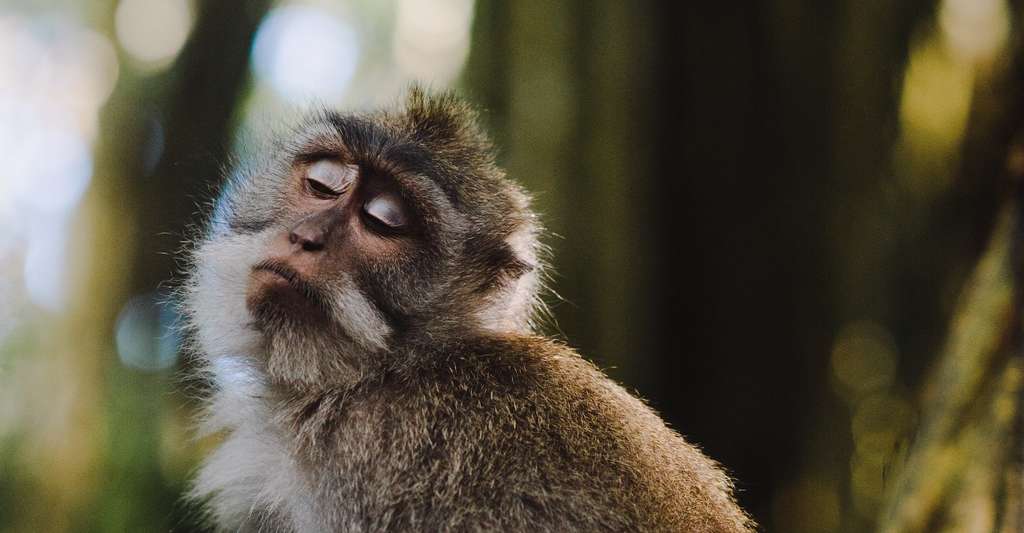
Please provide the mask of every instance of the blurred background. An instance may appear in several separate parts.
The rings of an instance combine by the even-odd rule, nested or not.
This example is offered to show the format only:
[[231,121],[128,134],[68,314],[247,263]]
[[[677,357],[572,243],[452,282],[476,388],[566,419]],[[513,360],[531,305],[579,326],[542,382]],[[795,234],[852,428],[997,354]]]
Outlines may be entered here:
[[658,409],[667,420],[736,476],[739,500],[768,532],[1022,531],[1021,317],[1019,181],[1024,172],[1024,75],[1021,0],[769,0],[758,2],[411,0],[94,0],[0,0],[0,531],[196,531],[196,514],[179,499],[207,444],[191,440],[194,395],[181,382],[175,311],[164,302],[188,226],[200,222],[236,140],[315,102],[356,110],[393,103],[412,79],[457,89],[480,106],[508,172],[534,192],[553,247],[555,335],[561,336]]

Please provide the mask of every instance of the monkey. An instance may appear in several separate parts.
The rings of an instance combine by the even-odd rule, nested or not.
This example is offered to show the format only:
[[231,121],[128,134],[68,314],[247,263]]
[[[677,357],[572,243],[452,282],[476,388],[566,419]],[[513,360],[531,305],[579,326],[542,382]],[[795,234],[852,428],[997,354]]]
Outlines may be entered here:
[[180,298],[191,353],[210,388],[199,432],[220,435],[220,442],[199,467],[190,494],[216,530],[304,532],[449,531],[632,531],[751,532],[757,526],[735,501],[733,483],[721,467],[667,425],[646,403],[629,393],[566,344],[537,333],[545,264],[539,221],[527,192],[503,173],[474,107],[455,93],[415,87],[394,107],[355,113],[318,109],[253,152],[237,158],[202,232],[192,245]]

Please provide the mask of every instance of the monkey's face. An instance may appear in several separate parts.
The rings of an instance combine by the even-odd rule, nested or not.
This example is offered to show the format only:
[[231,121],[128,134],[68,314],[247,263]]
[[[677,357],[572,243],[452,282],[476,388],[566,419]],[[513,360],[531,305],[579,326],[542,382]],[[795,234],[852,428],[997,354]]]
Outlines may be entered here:
[[231,179],[218,205],[209,234],[195,252],[195,270],[186,305],[203,351],[215,354],[263,353],[270,372],[283,378],[317,382],[385,360],[402,343],[425,339],[437,341],[472,328],[525,329],[535,299],[535,229],[525,196],[494,167],[488,146],[466,122],[468,110],[450,101],[430,101],[414,95],[405,113],[358,117],[328,114],[315,117],[290,138],[271,147],[264,162],[244,167]]
[[407,282],[429,280],[433,269],[426,266],[428,257],[435,256],[424,220],[424,199],[414,204],[414,186],[387,172],[360,161],[348,150],[323,151],[323,146],[313,145],[294,157],[282,183],[277,183],[276,223],[266,231],[262,259],[251,267],[246,292],[246,304],[256,327],[266,334],[277,334],[286,329],[324,337],[353,341],[365,350],[381,350],[397,325],[395,320],[409,303],[397,297],[418,290]]

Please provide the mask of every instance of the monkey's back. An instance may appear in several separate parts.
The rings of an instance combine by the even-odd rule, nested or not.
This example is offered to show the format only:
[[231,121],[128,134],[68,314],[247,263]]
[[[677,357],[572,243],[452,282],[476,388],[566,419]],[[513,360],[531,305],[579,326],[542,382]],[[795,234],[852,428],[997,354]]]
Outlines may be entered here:
[[315,407],[302,410],[308,423],[319,424],[319,430],[304,429],[310,443],[320,436],[334,442],[331,456],[307,455],[320,499],[333,517],[332,526],[343,530],[658,531],[750,531],[750,522],[732,499],[731,484],[720,468],[672,430],[650,409],[568,348],[537,337],[485,337],[455,346],[438,347],[431,357],[340,397],[316,400]]

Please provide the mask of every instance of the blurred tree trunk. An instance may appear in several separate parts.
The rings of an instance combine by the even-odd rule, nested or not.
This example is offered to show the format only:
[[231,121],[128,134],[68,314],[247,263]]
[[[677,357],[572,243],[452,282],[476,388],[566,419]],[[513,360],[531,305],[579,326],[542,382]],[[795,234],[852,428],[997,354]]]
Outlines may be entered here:
[[[95,348],[81,346],[76,358],[93,362],[96,371],[88,378],[102,414],[86,432],[103,436],[105,446],[97,447],[95,488],[78,508],[69,511],[70,520],[39,514],[27,530],[74,530],[95,531],[188,530],[191,526],[179,507],[184,485],[192,455],[178,448],[188,432],[182,396],[175,397],[174,371],[146,372],[124,367],[115,354],[113,336],[118,312],[129,298],[142,295],[150,299],[175,273],[177,259],[173,251],[181,247],[187,224],[194,222],[198,203],[208,199],[230,145],[237,103],[247,81],[250,44],[271,0],[245,2],[199,2],[190,38],[169,71],[148,76],[128,67],[103,112],[97,162],[97,177],[89,204],[95,227],[85,248],[96,258],[88,288],[83,293],[91,296],[75,320],[97,340]],[[67,335],[72,343],[80,343],[80,335]]]
[[501,162],[511,176],[535,194],[535,206],[552,238],[546,240],[559,264],[550,285],[559,296],[549,299],[558,320],[549,333],[563,334],[586,355],[631,385],[648,389],[653,376],[649,308],[644,291],[652,232],[646,230],[642,208],[647,202],[652,140],[649,124],[651,102],[641,97],[652,90],[648,48],[653,43],[643,30],[650,26],[650,5],[606,0],[544,3],[477,1],[473,44],[464,82],[471,97],[484,107],[484,117],[500,148]]
[[[991,65],[983,65],[975,82],[974,99],[958,181],[960,190],[980,182],[1001,184],[1008,193],[985,250],[963,290],[936,368],[922,392],[922,422],[909,455],[889,487],[879,526],[882,532],[1024,532],[1024,471],[1021,466],[1024,452],[1024,265],[1024,111],[1024,61],[1019,34],[1005,57]],[[1019,10],[1013,20],[1017,29],[1020,16]]]

